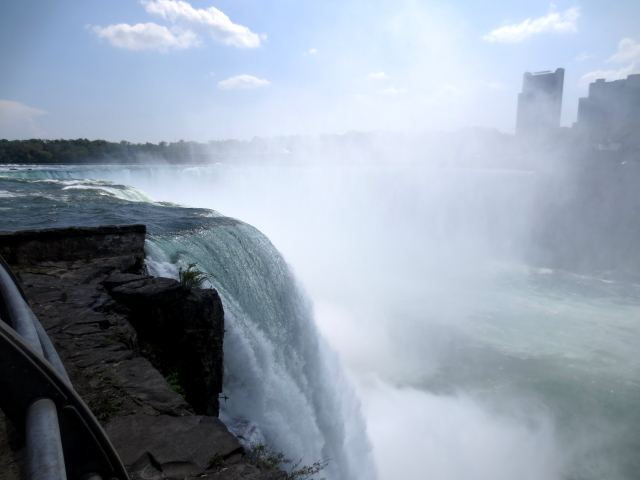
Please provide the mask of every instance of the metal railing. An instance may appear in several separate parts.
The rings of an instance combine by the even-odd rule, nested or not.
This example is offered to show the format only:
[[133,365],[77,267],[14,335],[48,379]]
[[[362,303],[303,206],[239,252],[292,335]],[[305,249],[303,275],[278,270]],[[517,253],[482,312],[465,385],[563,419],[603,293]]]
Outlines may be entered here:
[[11,269],[0,255],[0,408],[16,427],[24,429],[26,441],[26,472],[28,480],[130,480],[118,455],[103,429],[86,405],[74,390],[64,367],[46,332],[30,308],[25,294]]

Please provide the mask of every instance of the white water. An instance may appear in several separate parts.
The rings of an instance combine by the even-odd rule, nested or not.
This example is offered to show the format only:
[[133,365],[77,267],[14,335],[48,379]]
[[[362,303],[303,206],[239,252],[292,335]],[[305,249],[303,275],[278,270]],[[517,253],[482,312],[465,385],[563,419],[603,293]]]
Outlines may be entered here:
[[[404,478],[446,480],[509,479],[636,479],[640,439],[637,433],[640,357],[636,346],[640,337],[640,293],[638,287],[527,267],[535,178],[532,174],[501,171],[402,169],[300,169],[216,166],[191,168],[168,167],[97,170],[80,174],[135,186],[157,200],[210,208],[252,224],[266,234],[288,262],[309,293],[319,328],[338,355],[359,395],[381,480]],[[256,332],[242,338],[238,312],[245,306],[228,304],[237,331],[229,333],[239,371],[246,367],[258,390],[240,410],[228,409],[228,416],[253,416],[265,434],[293,449],[292,432],[305,439],[298,442],[311,456],[326,452],[314,442],[320,422],[300,427],[317,406],[271,401],[264,388],[281,393],[290,388],[285,371],[275,371],[268,338]],[[187,243],[189,256],[214,271],[209,262],[214,253],[203,248],[202,233],[159,246],[164,254]],[[359,432],[357,416],[352,424],[349,412],[357,411],[348,394],[340,398],[348,431]],[[344,443],[356,463],[366,449],[353,438]],[[296,426],[289,433],[272,431],[285,419]],[[328,358],[327,371],[337,367]],[[373,478],[366,470],[360,478]],[[260,352],[253,361],[249,352]]]

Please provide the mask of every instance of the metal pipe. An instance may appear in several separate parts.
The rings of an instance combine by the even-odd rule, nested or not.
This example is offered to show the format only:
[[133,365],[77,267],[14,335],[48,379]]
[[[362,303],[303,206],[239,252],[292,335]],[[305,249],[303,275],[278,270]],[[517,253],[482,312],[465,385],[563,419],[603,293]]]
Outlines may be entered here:
[[59,427],[55,403],[47,398],[40,398],[32,402],[27,410],[26,419],[26,428],[27,480],[66,480],[66,473]]
[[[42,354],[62,377],[71,385],[69,377],[57,353],[44,329],[26,301],[26,298],[19,286],[11,275],[11,271],[7,269],[5,262],[0,262],[0,289],[4,286],[8,284],[4,291],[0,290],[1,297],[9,310],[9,299],[13,300],[13,307],[12,311],[8,313],[10,316],[9,320],[15,330],[37,351]],[[34,327],[40,350],[36,347],[33,344],[27,337],[33,333],[30,324]],[[17,318],[14,320],[12,313],[18,311],[21,315],[25,315],[29,318],[30,322],[28,322],[23,318]],[[21,299],[24,305],[19,305]],[[19,300],[16,295],[20,296]]]
[[72,385],[69,377],[57,353],[48,335],[31,310],[32,321],[35,327],[45,358],[63,378],[70,386]]
[[43,356],[44,354],[36,329],[31,317],[32,313],[31,310],[20,294],[12,279],[4,267],[0,267],[0,295],[3,301],[13,328],[36,352]]

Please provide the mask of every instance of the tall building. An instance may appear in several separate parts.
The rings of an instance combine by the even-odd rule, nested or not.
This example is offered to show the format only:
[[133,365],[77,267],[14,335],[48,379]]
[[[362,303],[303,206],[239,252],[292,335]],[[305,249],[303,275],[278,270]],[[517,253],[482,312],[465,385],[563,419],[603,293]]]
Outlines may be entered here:
[[528,72],[524,73],[522,93],[518,94],[518,102],[516,126],[516,133],[520,135],[545,133],[560,126],[560,120],[564,78],[564,68],[558,68],[555,72],[547,71],[532,73]]
[[575,126],[580,131],[586,134],[592,143],[619,143],[628,146],[639,141],[638,137],[640,130],[640,74],[629,75],[626,79],[607,82],[603,79],[598,79],[589,85],[589,92],[588,97],[579,99],[577,122]]

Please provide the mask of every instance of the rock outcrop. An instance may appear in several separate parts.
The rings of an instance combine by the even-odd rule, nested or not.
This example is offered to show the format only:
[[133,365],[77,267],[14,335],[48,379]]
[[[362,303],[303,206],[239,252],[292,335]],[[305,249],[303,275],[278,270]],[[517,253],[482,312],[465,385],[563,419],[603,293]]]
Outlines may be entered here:
[[[85,249],[77,260],[38,261],[37,247],[31,242],[28,249],[13,246],[14,256],[9,259],[30,259],[14,266],[32,308],[55,345],[75,388],[102,424],[134,480],[184,479],[193,476],[211,475],[220,480],[243,479],[285,479],[287,474],[246,463],[244,448],[217,417],[222,381],[222,346],[224,331],[224,316],[221,301],[215,289],[189,289],[173,279],[152,277],[142,273],[143,257],[136,241],[129,243],[133,251],[122,255],[123,242],[113,241],[115,255],[107,248],[98,249],[87,254]],[[23,467],[23,440],[19,432],[0,417],[0,479],[14,479]],[[66,246],[66,236],[49,230],[46,241],[51,251],[59,252],[58,248],[48,242],[57,235]],[[5,237],[0,234],[0,251],[11,251],[4,242]],[[39,236],[30,234],[28,243]]]
[[223,360],[222,349],[224,331],[223,308],[216,290],[193,289],[183,286],[174,279],[125,276],[116,274],[107,278],[105,284],[118,308],[126,314],[137,333],[141,352],[164,376],[171,376],[183,388],[187,402],[193,407],[196,413],[217,416],[219,412],[219,395],[222,391]]

